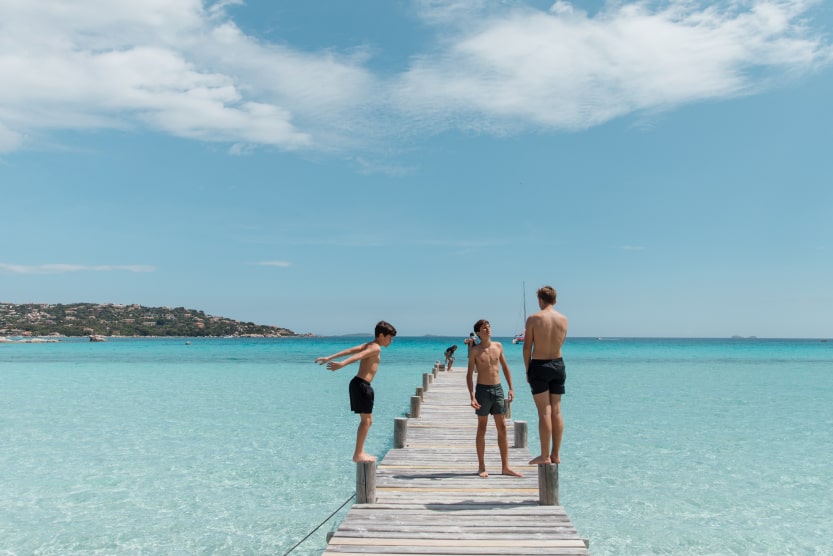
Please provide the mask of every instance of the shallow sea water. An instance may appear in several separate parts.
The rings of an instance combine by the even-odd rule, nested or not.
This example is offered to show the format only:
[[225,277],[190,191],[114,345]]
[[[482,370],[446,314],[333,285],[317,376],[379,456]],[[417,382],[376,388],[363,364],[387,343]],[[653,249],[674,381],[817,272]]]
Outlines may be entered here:
[[[292,555],[318,555],[346,510],[336,511],[353,493],[355,468],[351,461],[357,419],[349,410],[347,387],[356,366],[332,374],[311,361],[364,340],[357,338],[277,339],[175,339],[117,339],[103,344],[69,340],[48,344],[0,344],[0,554],[283,554],[324,522]],[[568,379],[563,405],[566,428],[560,470],[561,501],[594,554],[833,554],[833,451],[833,343],[816,340],[728,340],[570,339],[565,347]],[[464,338],[398,338],[384,352],[375,384],[377,404],[366,450],[382,456],[391,446],[394,418],[407,412],[411,394],[447,346]],[[536,423],[530,396],[523,378],[521,347],[503,341],[515,381],[514,418]],[[531,435],[530,448],[537,449],[537,437]]]

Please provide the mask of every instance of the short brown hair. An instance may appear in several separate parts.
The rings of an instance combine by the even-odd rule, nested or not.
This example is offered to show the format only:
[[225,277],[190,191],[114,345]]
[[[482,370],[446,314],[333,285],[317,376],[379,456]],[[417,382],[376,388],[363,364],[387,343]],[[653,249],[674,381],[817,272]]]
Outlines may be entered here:
[[474,324],[473,328],[475,333],[479,334],[480,329],[481,329],[484,324],[489,324],[489,321],[485,319],[480,319]]
[[385,321],[379,321],[375,327],[375,336],[378,337],[383,334],[392,337],[396,336],[397,332],[395,328],[389,323]]
[[542,286],[537,292],[537,297],[541,300],[548,304],[553,305],[556,301],[557,293],[555,289],[551,286]]

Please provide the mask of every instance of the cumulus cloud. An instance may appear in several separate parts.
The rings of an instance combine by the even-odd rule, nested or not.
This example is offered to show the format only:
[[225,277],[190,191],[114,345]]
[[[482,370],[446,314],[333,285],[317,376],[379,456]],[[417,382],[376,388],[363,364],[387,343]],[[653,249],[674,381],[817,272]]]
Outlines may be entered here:
[[230,154],[244,154],[257,147],[329,150],[408,133],[431,133],[452,127],[501,134],[533,129],[571,130],[584,129],[630,113],[672,109],[683,104],[753,93],[777,76],[808,71],[831,61],[831,45],[807,24],[814,3],[807,0],[754,0],[713,5],[687,1],[614,3],[591,15],[562,0],[543,10],[519,0],[414,0],[414,12],[433,28],[433,42],[421,45],[400,74],[377,75],[368,68],[370,56],[361,43],[342,53],[327,46],[315,52],[245,33],[226,9],[248,10],[240,0],[123,0],[116,2],[105,0],[0,0],[0,152],[10,152],[53,130],[146,129],[196,140],[228,143]]
[[[25,131],[65,129],[147,128],[197,140],[269,145],[287,149],[309,147],[316,125],[308,125],[309,131],[299,130],[292,119],[304,118],[311,102],[325,102],[340,89],[342,102],[348,99],[351,74],[364,75],[354,64],[277,49],[244,36],[224,14],[220,3],[207,8],[199,0],[127,0],[115,3],[98,0],[81,0],[69,4],[56,0],[34,2],[0,0],[0,102],[0,149],[8,151],[17,147]],[[323,93],[300,99],[313,82]]]
[[456,33],[450,34],[444,49],[417,57],[411,68],[400,78],[397,88],[400,104],[425,122],[441,127],[450,125],[499,131],[534,127],[571,130],[587,128],[629,113],[652,110],[667,110],[687,103],[731,97],[755,92],[773,71],[806,71],[831,60],[831,48],[804,26],[801,17],[809,6],[803,1],[757,1],[723,8],[702,7],[692,2],[669,2],[664,9],[651,10],[647,3],[618,3],[592,16],[560,1],[547,12],[519,6],[506,13],[485,15],[479,22],[463,21]]
[[116,271],[139,272],[153,272],[157,269],[153,266],[143,265],[94,265],[60,264],[20,265],[16,264],[0,263],[0,272],[15,274],[60,274],[74,272],[105,272]]
[[2,122],[0,122],[0,153],[16,150],[21,145],[22,139],[20,133],[14,131],[4,126]]

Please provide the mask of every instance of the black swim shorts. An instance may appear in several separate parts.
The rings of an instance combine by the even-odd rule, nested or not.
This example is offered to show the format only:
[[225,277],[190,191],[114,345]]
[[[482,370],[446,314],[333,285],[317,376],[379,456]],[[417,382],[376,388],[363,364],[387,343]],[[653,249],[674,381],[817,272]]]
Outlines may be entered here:
[[552,394],[565,394],[565,388],[566,374],[564,362],[562,358],[558,358],[551,360],[540,360],[532,359],[527,370],[527,377],[533,395],[548,391]]
[[504,392],[501,384],[491,385],[477,384],[475,391],[475,398],[481,407],[475,411],[478,416],[484,416],[502,414],[506,412],[504,400]]
[[351,381],[349,385],[349,390],[351,406],[351,410],[356,413],[364,413],[371,414],[373,409],[374,401],[374,391],[370,383],[363,379],[356,376]]

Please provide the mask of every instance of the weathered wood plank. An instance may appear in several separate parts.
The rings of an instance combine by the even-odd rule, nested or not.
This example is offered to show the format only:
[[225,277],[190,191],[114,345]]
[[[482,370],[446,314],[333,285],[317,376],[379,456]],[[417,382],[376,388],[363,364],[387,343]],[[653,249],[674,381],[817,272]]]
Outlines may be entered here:
[[[439,546],[448,547],[479,547],[483,543],[473,540],[401,538],[366,538],[362,539],[353,537],[334,536],[329,543],[335,545],[395,546],[406,544],[413,547],[435,547]],[[584,542],[580,539],[567,539],[535,540],[518,538],[510,540],[492,539],[489,544],[493,547],[509,547],[513,548],[522,547],[551,548],[561,547],[584,548]]]
[[539,506],[538,466],[527,465],[531,455],[525,445],[515,446],[514,421],[507,419],[510,467],[523,474],[522,478],[499,475],[501,465],[495,428],[491,421],[486,437],[486,466],[490,473],[488,478],[478,477],[475,444],[477,420],[469,404],[464,372],[439,371],[422,390],[416,416],[398,424],[397,445],[402,447],[390,450],[376,466],[375,483],[375,501],[354,504],[330,540],[324,555],[337,556],[353,555],[357,556],[406,555],[457,556],[588,555],[588,550],[562,506]]

